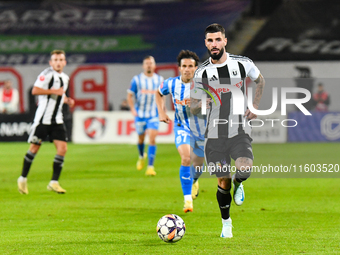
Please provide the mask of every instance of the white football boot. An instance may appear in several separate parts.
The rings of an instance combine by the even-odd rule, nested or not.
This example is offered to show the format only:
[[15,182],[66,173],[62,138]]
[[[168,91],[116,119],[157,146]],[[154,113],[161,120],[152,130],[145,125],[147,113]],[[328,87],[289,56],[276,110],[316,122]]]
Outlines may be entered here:
[[236,183],[235,185],[236,180],[235,179],[235,175],[232,176],[233,194],[233,199],[235,204],[239,206],[241,206],[243,203],[245,198],[245,194],[243,186],[243,184],[241,183],[237,185]]

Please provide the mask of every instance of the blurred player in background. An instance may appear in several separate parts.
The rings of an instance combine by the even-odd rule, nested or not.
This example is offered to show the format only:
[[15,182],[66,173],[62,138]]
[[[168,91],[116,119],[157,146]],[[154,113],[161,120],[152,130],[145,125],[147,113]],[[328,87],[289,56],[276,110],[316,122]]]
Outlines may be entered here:
[[[175,108],[175,121],[174,125],[175,141],[176,147],[181,157],[180,178],[182,189],[184,196],[184,212],[193,212],[193,204],[192,199],[198,195],[198,179],[201,173],[201,171],[192,170],[192,174],[190,168],[195,169],[200,169],[204,161],[204,151],[203,147],[204,131],[198,127],[201,124],[198,122],[203,122],[203,128],[205,125],[205,120],[196,116],[191,118],[190,109],[190,88],[194,74],[197,68],[199,60],[198,56],[195,53],[188,50],[182,50],[179,54],[177,58],[179,69],[181,76],[166,79],[159,89],[159,93],[156,94],[156,100],[159,113],[159,117],[161,122],[169,123],[170,119],[165,110],[164,95],[171,94]],[[194,191],[192,188],[193,178],[195,180]],[[191,168],[191,160],[193,164]]]
[[[145,175],[152,176],[156,175],[154,168],[154,163],[156,152],[156,137],[158,133],[159,124],[158,113],[155,100],[155,93],[157,92],[158,88],[163,81],[163,77],[155,73],[156,64],[155,59],[151,56],[146,56],[143,61],[143,72],[138,75],[134,76],[131,82],[131,86],[128,90],[127,100],[131,111],[135,119],[135,125],[138,136],[138,144],[139,158],[136,166],[138,170],[142,170],[144,166],[144,162],[147,156],[148,158],[148,165]],[[149,141],[148,154],[144,154],[144,142],[146,131],[146,129],[149,136]]]
[[319,83],[318,86],[318,90],[313,96],[313,102],[315,106],[315,111],[322,111],[326,112],[328,111],[328,107],[330,103],[330,97],[328,93],[324,90],[324,85],[321,83]]
[[5,79],[3,88],[0,88],[0,113],[7,114],[11,114],[20,112],[19,111],[18,107],[19,105],[19,95],[18,90],[12,87],[12,81],[10,80],[6,80]]
[[[208,168],[211,174],[215,174],[218,179],[217,199],[221,212],[223,228],[222,227],[221,237],[228,238],[232,238],[232,222],[230,216],[230,208],[232,197],[230,193],[232,183],[233,185],[233,198],[236,205],[242,205],[245,196],[242,182],[250,177],[253,158],[250,133],[251,133],[251,128],[248,124],[242,125],[249,120],[258,117],[248,109],[248,101],[246,97],[245,80],[247,76],[256,83],[256,88],[255,97],[253,101],[253,107],[258,110],[258,108],[265,84],[264,79],[260,72],[253,62],[248,58],[227,53],[225,49],[227,42],[225,35],[225,30],[220,24],[212,24],[207,27],[205,31],[205,42],[210,58],[204,62],[200,66],[196,71],[194,81],[195,85],[191,100],[191,107],[193,112],[200,109],[199,101],[202,97],[203,88],[210,93],[206,93],[211,97],[212,93],[217,93],[221,102],[215,103],[210,103],[207,119],[205,150],[205,157]],[[241,90],[242,99],[244,99],[245,114],[238,115],[233,113],[233,100],[235,100],[235,94],[225,87],[227,85],[235,86],[229,89]],[[230,168],[231,158],[235,160],[235,165],[237,169],[236,173],[230,178]]]
[[57,152],[54,158],[53,167],[53,174],[50,182],[47,187],[48,190],[62,194],[66,192],[60,185],[58,181],[61,173],[67,148],[67,134],[63,120],[62,107],[64,103],[68,104],[72,108],[74,105],[74,100],[66,96],[65,93],[68,89],[69,77],[62,71],[66,64],[66,59],[65,52],[61,50],[55,50],[51,52],[50,67],[44,70],[38,77],[32,90],[32,95],[38,95],[38,107],[36,111],[34,121],[30,133],[28,141],[31,144],[24,158],[22,173],[18,180],[18,188],[20,193],[24,194],[28,194],[27,182],[27,178],[31,165],[43,142],[48,137],[55,145]]

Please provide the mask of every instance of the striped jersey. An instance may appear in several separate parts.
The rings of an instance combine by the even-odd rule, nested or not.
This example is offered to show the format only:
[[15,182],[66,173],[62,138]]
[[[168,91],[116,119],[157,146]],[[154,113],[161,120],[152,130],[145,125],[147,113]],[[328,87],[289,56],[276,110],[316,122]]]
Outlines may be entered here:
[[257,79],[260,73],[259,69],[255,65],[249,58],[227,53],[227,58],[225,62],[221,64],[213,64],[210,58],[201,64],[195,72],[194,81],[194,93],[191,93],[191,97],[201,100],[203,92],[208,90],[207,97],[213,99],[210,103],[210,108],[207,109],[207,124],[205,136],[207,138],[214,138],[225,137],[230,138],[237,135],[246,134],[251,135],[251,128],[243,114],[234,114],[233,104],[234,102],[235,93],[231,93],[229,88],[225,86],[233,86],[232,89],[235,87],[241,91],[244,107],[244,112],[247,110],[248,100],[246,95],[245,80],[247,76],[253,81]]
[[174,121],[175,125],[179,125],[183,126],[186,130],[190,131],[192,135],[199,138],[203,140],[204,139],[204,135],[206,123],[206,120],[201,114],[197,115],[191,115],[189,105],[188,105],[190,97],[190,87],[192,83],[183,83],[181,78],[179,75],[178,77],[170,78],[164,81],[160,87],[159,91],[162,95],[166,95],[171,94],[173,102],[175,109],[175,117]]
[[[38,123],[47,125],[56,124],[62,124],[63,122],[62,106],[64,101],[65,92],[62,96],[54,95],[38,95],[38,107],[35,114],[34,123]],[[62,87],[66,93],[68,88],[69,78],[65,73],[59,73],[55,71],[51,66],[39,74],[34,86],[44,89],[52,89],[50,88],[58,89]]]
[[164,78],[159,75],[154,73],[152,77],[147,77],[143,72],[138,75],[134,76],[131,82],[131,86],[127,93],[133,93],[135,96],[135,107],[139,118],[145,118],[158,117],[158,113],[156,104],[155,99],[155,95],[161,83],[163,82]]

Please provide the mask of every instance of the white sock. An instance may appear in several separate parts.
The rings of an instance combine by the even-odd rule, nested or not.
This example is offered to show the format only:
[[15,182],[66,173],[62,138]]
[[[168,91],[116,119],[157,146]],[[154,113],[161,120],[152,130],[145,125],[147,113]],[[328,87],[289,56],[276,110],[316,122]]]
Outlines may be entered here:
[[18,181],[22,182],[27,181],[27,177],[20,176],[18,180]]
[[232,221],[231,220],[230,216],[228,219],[222,219],[222,224]]
[[50,184],[52,184],[57,183],[58,185],[58,181],[52,180],[51,179]]
[[190,195],[184,195],[184,200],[187,201],[192,201],[192,196]]

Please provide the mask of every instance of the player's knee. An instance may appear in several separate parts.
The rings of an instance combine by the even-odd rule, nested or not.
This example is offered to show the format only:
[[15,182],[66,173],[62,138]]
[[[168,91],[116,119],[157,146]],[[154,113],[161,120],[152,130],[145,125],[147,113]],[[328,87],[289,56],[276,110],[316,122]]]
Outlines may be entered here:
[[29,150],[30,152],[35,154],[39,151],[40,145],[32,144],[31,144],[29,148]]
[[64,146],[59,146],[57,150],[57,154],[63,156],[66,154],[67,150],[67,145],[62,145]]
[[181,165],[186,166],[190,166],[190,156],[184,155],[186,156],[182,156],[181,159]]
[[253,163],[252,159],[245,157],[241,157],[236,159],[235,164],[236,168],[242,171],[244,171],[251,170]]
[[218,186],[225,190],[230,190],[231,188],[231,182],[230,178],[220,177],[222,178],[218,178]]
[[243,181],[247,180],[250,177],[251,173],[252,165],[253,161],[249,158],[244,157],[240,157],[235,161],[235,165],[237,169],[235,177],[236,180]]

